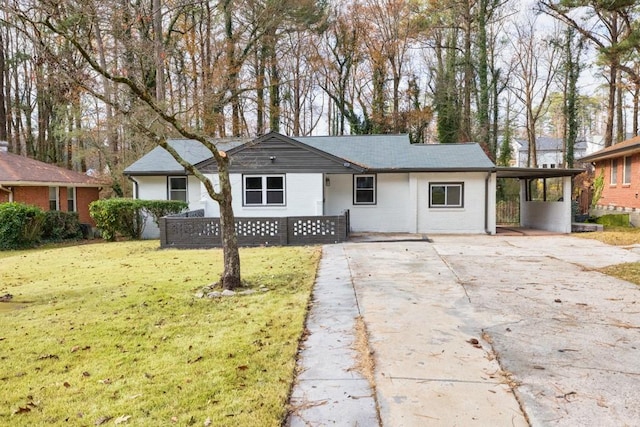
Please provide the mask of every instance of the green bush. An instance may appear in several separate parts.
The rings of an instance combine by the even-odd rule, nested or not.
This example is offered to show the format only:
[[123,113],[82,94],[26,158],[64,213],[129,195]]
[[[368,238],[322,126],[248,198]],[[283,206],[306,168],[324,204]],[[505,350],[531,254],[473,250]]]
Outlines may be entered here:
[[78,212],[49,211],[44,213],[44,222],[42,234],[43,240],[50,241],[55,241],[79,239],[83,236],[79,220]]
[[159,219],[167,215],[179,213],[184,211],[188,208],[188,204],[186,202],[174,200],[144,200],[144,206],[145,210],[151,215],[157,226],[159,223]]
[[608,214],[599,217],[596,219],[596,223],[604,225],[606,227],[616,226],[619,227],[630,227],[629,214]]
[[39,242],[42,232],[42,228],[44,220],[44,214],[39,207],[12,202],[0,204],[0,250],[25,248],[34,246]]
[[174,201],[146,200],[116,198],[100,200],[91,203],[89,207],[90,214],[96,223],[101,232],[104,239],[113,241],[119,235],[135,239],[140,239],[144,230],[144,226],[148,215],[152,215],[157,224],[159,218],[170,213],[177,213],[183,211],[188,205],[184,202]]

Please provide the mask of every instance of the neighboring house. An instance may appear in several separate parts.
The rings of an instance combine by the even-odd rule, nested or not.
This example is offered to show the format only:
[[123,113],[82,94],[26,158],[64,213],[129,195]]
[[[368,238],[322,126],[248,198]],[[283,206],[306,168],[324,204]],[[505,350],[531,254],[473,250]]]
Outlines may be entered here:
[[[273,132],[248,142],[244,140],[229,140],[217,146],[229,155],[235,217],[280,217],[337,215],[349,210],[351,232],[440,233],[496,233],[496,178],[506,172],[496,168],[478,144],[410,144],[408,135],[375,135],[308,137],[288,137]],[[191,210],[204,209],[207,217],[219,216],[218,206],[207,194],[202,184],[188,173],[162,148],[157,147],[123,171],[134,183],[134,197],[144,199],[176,199],[188,201]],[[541,200],[531,202],[531,215],[523,214],[526,226],[535,225],[545,229],[545,220],[553,231],[571,232],[570,207],[570,176],[565,186],[566,202]],[[211,155],[196,141],[171,139],[170,144],[216,184],[216,164]],[[563,173],[559,170],[541,172],[536,168],[534,179],[552,176],[564,177],[576,172]],[[509,169],[508,177],[525,179],[531,171]],[[159,231],[148,223],[146,237],[157,237]],[[553,205],[551,212],[545,209]]]
[[46,211],[53,210],[72,212],[78,212],[80,222],[96,226],[89,214],[88,204],[99,199],[99,191],[104,184],[89,176],[19,155],[9,153],[6,142],[0,140],[0,202],[18,202],[37,206]]
[[[550,137],[536,137],[537,167],[542,168],[564,168],[563,156],[564,150],[563,139]],[[529,155],[529,145],[527,139],[515,139],[512,147],[513,151],[514,163],[515,167],[528,167],[527,163]],[[574,147],[574,159],[578,159],[586,155],[588,146],[587,141],[583,139],[577,141]]]
[[586,163],[592,163],[595,169],[595,176],[604,175],[604,185],[601,196],[593,213],[597,215],[620,212],[630,214],[630,219],[635,226],[640,226],[640,135],[606,148],[581,158],[580,161]]

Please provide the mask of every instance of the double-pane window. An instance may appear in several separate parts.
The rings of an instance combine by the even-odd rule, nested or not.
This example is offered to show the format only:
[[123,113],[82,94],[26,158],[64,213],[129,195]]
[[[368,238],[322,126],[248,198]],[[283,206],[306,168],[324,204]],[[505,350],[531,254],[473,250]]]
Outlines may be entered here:
[[354,175],[354,204],[376,204],[376,175]]
[[187,177],[169,177],[168,188],[168,199],[187,202]]
[[463,207],[463,183],[430,183],[430,190],[429,207],[446,207],[459,208]]
[[284,175],[278,175],[256,176],[248,175],[244,177],[244,204],[249,206],[254,205],[285,205],[285,180]]

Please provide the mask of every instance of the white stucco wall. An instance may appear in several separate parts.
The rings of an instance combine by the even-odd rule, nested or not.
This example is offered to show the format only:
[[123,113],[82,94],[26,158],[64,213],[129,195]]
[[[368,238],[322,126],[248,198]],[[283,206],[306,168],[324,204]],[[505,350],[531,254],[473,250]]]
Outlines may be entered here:
[[[136,190],[135,198],[146,200],[167,200],[168,192],[168,178],[165,176],[137,176],[134,178],[137,183]],[[187,194],[189,206],[189,210],[202,209],[200,193],[200,182],[194,176],[189,176],[187,182],[188,183]],[[146,223],[142,238],[147,239],[154,239],[159,237],[159,230],[153,219],[148,217]]]
[[572,221],[571,214],[571,206],[572,184],[571,177],[563,177],[563,201],[526,201],[526,180],[521,180],[521,226],[527,228],[531,228],[561,233],[571,233],[571,225]]
[[[488,188],[488,209],[486,213],[488,227],[485,227],[485,187],[486,173],[398,173],[394,174],[377,174],[377,203],[373,205],[353,205],[353,175],[327,175],[331,185],[325,188],[325,213],[329,215],[338,215],[346,209],[350,210],[352,232],[381,232],[436,233],[495,233],[495,197],[496,179],[494,173],[489,177]],[[464,208],[429,208],[429,182],[464,182]]]
[[[323,185],[323,173],[286,173],[285,178],[285,188],[286,206],[243,206],[243,195],[242,174],[230,174],[232,190],[234,216],[239,217],[251,217],[270,216],[274,217],[293,216],[307,216],[322,215]],[[202,184],[201,189],[202,195],[200,206],[205,209],[205,216],[215,217],[219,216],[219,206],[208,196]],[[214,182],[217,186],[217,176],[208,176]]]
[[330,185],[325,187],[325,215],[338,215],[348,209],[350,213],[351,230],[355,232],[414,232],[410,223],[409,174],[405,173],[396,174],[376,174],[376,205],[353,205],[353,174],[329,174],[325,176],[330,180]]
[[[421,173],[411,174],[415,182],[414,186],[417,193],[417,232],[428,234],[469,233],[474,234],[487,233],[495,234],[495,174],[490,174],[488,184],[488,195],[487,197],[486,185],[487,173],[479,172],[475,173]],[[464,182],[464,206],[460,208],[429,208],[429,183]],[[485,215],[487,220],[488,227],[485,226]],[[485,206],[487,206],[487,210],[485,214]]]
[[[231,174],[234,213],[238,217],[340,215],[346,210],[350,210],[351,232],[395,232],[432,234],[439,233],[495,233],[495,174],[490,175],[488,198],[485,190],[487,173],[393,173],[376,175],[376,205],[353,205],[353,174],[329,174],[311,173],[285,174],[286,206],[242,206],[242,174]],[[429,182],[464,182],[464,206],[460,208],[429,208]],[[208,195],[202,184],[193,177],[189,177],[188,197],[190,210],[205,209],[205,216],[215,217],[220,215],[218,205]],[[166,177],[137,177],[139,193],[138,197],[144,199],[166,199],[167,191]],[[151,220],[145,231],[145,238],[157,238],[160,232]],[[217,188],[217,176],[208,176]],[[485,213],[485,201],[489,203]],[[485,216],[489,227],[485,228]]]

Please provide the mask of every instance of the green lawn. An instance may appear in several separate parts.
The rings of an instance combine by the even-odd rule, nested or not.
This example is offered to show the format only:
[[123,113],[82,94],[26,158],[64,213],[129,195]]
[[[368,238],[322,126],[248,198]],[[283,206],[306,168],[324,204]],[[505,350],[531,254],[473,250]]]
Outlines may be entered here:
[[[607,244],[618,246],[628,246],[640,244],[640,228],[610,227],[605,227],[604,232],[576,233],[572,235],[583,238],[598,240]],[[640,285],[640,263],[626,263],[605,268],[601,270],[604,273],[636,284]]]
[[241,250],[243,278],[251,289],[266,286],[270,291],[211,300],[194,298],[196,291],[218,278],[222,264],[220,250],[158,250],[158,241],[110,243],[3,253],[0,260],[0,295],[11,293],[14,297],[12,304],[0,303],[0,425],[24,426],[47,425],[125,425],[148,426],[172,425],[253,426],[279,426],[285,414],[287,400],[294,374],[295,358],[320,253],[318,248],[257,248]]

